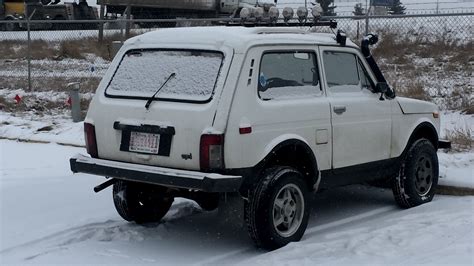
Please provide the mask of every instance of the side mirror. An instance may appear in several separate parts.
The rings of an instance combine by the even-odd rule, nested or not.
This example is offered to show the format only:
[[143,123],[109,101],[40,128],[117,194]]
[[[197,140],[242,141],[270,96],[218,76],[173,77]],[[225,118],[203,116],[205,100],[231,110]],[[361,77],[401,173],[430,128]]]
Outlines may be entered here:
[[383,82],[380,82],[376,84],[376,89],[375,87],[376,91],[374,92],[379,93],[383,93],[383,94],[387,93],[390,89],[387,83]]
[[381,93],[383,96],[383,94],[387,97],[392,99],[395,98],[395,91],[391,89],[389,85],[387,83],[383,82],[380,82],[376,84],[375,92],[377,93]]

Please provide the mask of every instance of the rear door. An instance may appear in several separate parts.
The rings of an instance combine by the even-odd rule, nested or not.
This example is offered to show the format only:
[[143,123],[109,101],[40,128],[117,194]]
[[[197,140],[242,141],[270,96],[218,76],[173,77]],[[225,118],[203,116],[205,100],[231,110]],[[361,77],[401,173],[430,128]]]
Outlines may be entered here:
[[390,100],[380,100],[380,94],[373,93],[375,84],[367,67],[355,49],[339,47],[321,47],[322,58],[326,89],[331,108],[331,117],[333,136],[333,154],[332,163],[333,169],[387,159],[390,155],[391,125],[391,105]]
[[[200,138],[204,130],[212,127],[218,101],[214,100],[223,88],[225,75],[219,75],[227,69],[232,58],[232,51],[225,52],[205,50],[160,50],[140,50],[128,51],[123,57],[112,77],[99,97],[99,103],[93,103],[89,115],[94,121],[96,130],[99,158],[193,170],[199,170],[199,150]],[[149,99],[156,93],[155,99]]]

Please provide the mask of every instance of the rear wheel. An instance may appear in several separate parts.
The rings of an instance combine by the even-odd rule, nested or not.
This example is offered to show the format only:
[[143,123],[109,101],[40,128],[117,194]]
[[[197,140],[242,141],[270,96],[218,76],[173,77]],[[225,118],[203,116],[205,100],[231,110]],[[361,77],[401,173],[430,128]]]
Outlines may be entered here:
[[173,202],[174,198],[167,193],[165,187],[153,185],[121,181],[117,181],[113,187],[113,200],[117,211],[122,218],[128,221],[134,221],[138,223],[159,222],[169,210]]
[[438,182],[439,169],[436,150],[431,142],[426,139],[419,139],[412,144],[403,161],[400,168],[399,175],[393,180],[392,189],[397,204],[404,208],[414,207],[424,203],[429,202],[433,199]]
[[310,205],[308,188],[301,175],[297,170],[287,167],[274,167],[265,171],[263,177],[254,190],[250,193],[249,198],[244,207],[245,211],[245,218],[250,236],[254,241],[258,247],[271,250],[279,248],[291,242],[299,241],[303,235],[308,223]]

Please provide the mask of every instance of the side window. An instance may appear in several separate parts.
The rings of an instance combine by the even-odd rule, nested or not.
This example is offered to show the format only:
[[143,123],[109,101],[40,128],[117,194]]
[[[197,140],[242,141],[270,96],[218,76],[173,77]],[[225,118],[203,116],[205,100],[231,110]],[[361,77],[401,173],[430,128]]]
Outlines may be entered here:
[[372,80],[370,78],[368,74],[366,69],[360,60],[361,59],[356,60],[358,61],[359,72],[361,77],[361,83],[362,89],[366,89],[372,91],[374,91],[374,87],[375,87]]
[[325,51],[323,55],[324,66],[326,77],[327,85],[331,93],[350,92],[357,92],[361,91],[362,87],[359,74],[360,68],[359,63],[355,55],[350,53],[344,52]]
[[266,100],[288,99],[313,97],[321,95],[321,86],[319,80],[319,72],[317,67],[316,54],[312,52],[296,51],[286,52],[270,52],[264,53],[261,60],[258,81],[258,94],[261,99]]

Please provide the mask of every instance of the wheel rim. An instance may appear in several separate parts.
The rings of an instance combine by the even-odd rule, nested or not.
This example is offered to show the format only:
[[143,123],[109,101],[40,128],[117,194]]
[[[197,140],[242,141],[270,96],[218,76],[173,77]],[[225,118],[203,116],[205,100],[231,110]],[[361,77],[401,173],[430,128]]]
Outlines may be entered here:
[[302,222],[304,214],[304,200],[303,195],[299,187],[294,184],[287,184],[278,191],[274,200],[272,216],[273,218],[273,224],[274,228],[279,235],[283,237],[288,237],[294,234],[299,228]]
[[418,195],[423,196],[427,195],[430,191],[433,184],[433,167],[432,163],[430,159],[424,156],[423,156],[421,157],[420,157],[416,165],[415,178],[415,187],[418,194]]

